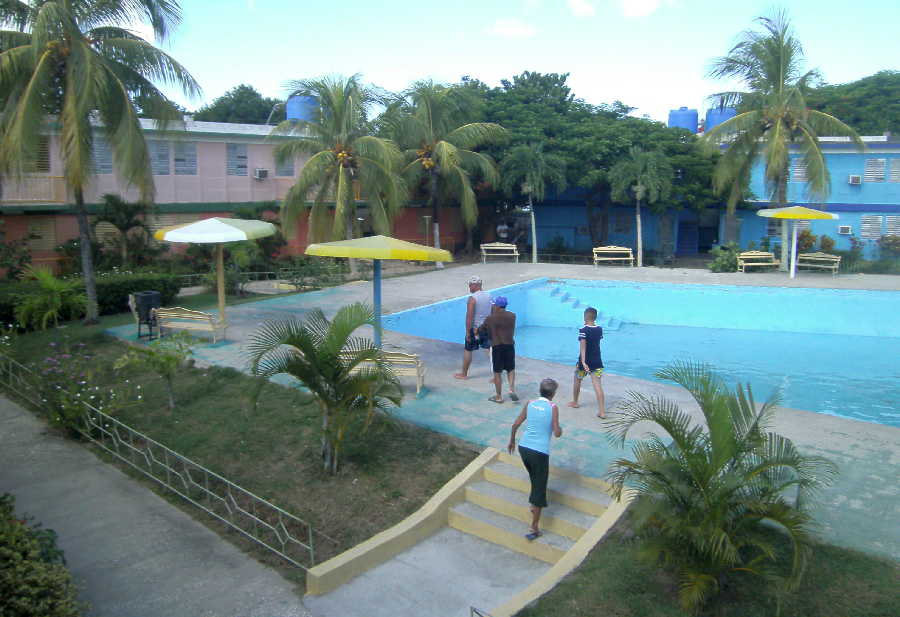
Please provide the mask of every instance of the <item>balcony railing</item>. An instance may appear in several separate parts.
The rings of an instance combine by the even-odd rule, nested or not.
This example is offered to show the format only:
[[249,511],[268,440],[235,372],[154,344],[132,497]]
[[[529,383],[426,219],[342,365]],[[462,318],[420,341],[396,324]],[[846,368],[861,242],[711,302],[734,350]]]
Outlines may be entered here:
[[7,178],[2,178],[2,193],[0,193],[0,202],[7,203],[25,204],[30,203],[67,203],[67,192],[64,178],[60,176],[39,176],[26,176],[18,180],[14,180]]

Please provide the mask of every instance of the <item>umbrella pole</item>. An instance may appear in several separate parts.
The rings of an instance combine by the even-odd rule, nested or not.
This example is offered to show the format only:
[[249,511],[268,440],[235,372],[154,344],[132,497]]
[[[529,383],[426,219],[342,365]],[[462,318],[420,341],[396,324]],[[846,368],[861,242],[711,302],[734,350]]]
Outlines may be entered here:
[[217,285],[218,304],[219,316],[219,322],[225,323],[225,291],[224,268],[224,245],[219,242],[216,246]]
[[374,337],[375,346],[380,349],[382,346],[381,304],[381,292],[382,264],[380,259],[373,259],[373,289],[374,311],[375,316]]
[[790,275],[791,279],[795,278],[796,274],[797,251],[798,231],[798,225],[796,221],[793,221],[791,254]]

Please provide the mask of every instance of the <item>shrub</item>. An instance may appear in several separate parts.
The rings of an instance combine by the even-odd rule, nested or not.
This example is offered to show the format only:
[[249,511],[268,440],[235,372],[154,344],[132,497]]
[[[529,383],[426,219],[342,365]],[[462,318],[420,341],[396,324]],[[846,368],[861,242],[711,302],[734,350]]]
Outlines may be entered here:
[[187,363],[194,341],[189,335],[180,332],[163,339],[158,339],[152,342],[146,347],[131,348],[128,352],[117,360],[114,366],[116,370],[132,366],[156,373],[163,378],[168,396],[168,404],[170,412],[174,411],[176,405],[174,387],[174,379],[178,371]]
[[115,274],[97,275],[97,293],[99,310],[100,314],[114,314],[128,311],[127,302],[129,294],[140,291],[153,290],[160,292],[163,306],[171,305],[179,293],[181,285],[179,279],[175,276],[164,274],[141,273],[137,274]]
[[713,255],[713,259],[709,264],[709,269],[713,272],[736,272],[738,269],[737,258],[740,250],[737,244],[733,243],[715,247],[709,252]]
[[835,246],[835,240],[827,235],[824,234],[820,236],[819,241],[820,251],[827,253],[833,253]]
[[797,242],[797,246],[798,252],[807,252],[814,248],[817,241],[817,237],[811,233],[811,231],[807,229],[803,229],[798,233]]
[[26,327],[37,329],[46,329],[51,325],[56,327],[61,319],[73,319],[83,315],[87,304],[87,299],[78,282],[58,279],[46,268],[33,268],[29,266],[25,273],[36,280],[37,286],[16,298],[17,305],[15,309],[16,321]]
[[[634,425],[652,423],[662,430],[632,444],[632,460],[618,459],[611,464],[608,476],[617,498],[629,486],[640,496],[635,506],[639,536],[645,557],[676,572],[680,579],[679,596],[683,610],[696,612],[735,576],[758,575],[775,584],[779,593],[797,588],[812,547],[810,497],[831,481],[837,470],[829,460],[800,453],[791,441],[771,431],[779,399],[776,393],[762,406],[755,405],[750,386],[737,385],[733,390],[706,366],[679,362],[655,374],[657,378],[674,382],[689,392],[704,416],[698,423],[674,400],[631,392],[620,406],[620,414],[609,422],[610,432],[623,447]],[[774,526],[784,533],[773,538],[765,533]],[[780,563],[784,553],[789,553],[789,564]]]
[[900,257],[900,235],[884,235],[878,242],[882,257]]
[[560,235],[556,234],[545,246],[545,252],[551,254],[565,254],[569,250],[564,238]]
[[11,617],[76,617],[80,614],[76,598],[76,592],[61,551],[56,547],[56,534],[52,531],[29,525],[28,520],[18,519],[14,509],[14,499],[11,495],[5,494],[0,497],[0,615]]

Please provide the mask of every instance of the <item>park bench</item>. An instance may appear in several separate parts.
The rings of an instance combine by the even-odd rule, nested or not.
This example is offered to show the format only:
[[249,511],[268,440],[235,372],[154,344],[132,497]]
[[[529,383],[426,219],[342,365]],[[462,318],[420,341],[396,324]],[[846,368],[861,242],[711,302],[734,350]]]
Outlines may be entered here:
[[518,263],[519,255],[516,244],[494,242],[492,243],[484,243],[480,245],[483,263],[486,263],[488,255],[509,256],[515,257],[515,262]]
[[779,267],[780,261],[775,259],[773,253],[761,251],[747,251],[739,254],[737,262],[739,272],[746,272],[746,267]]
[[602,263],[611,265],[616,262],[623,262],[622,265],[634,266],[634,259],[632,249],[628,247],[612,246],[602,246],[593,248],[593,262],[596,267]]
[[841,258],[840,256],[819,252],[805,253],[797,255],[797,267],[814,269],[831,270],[833,277],[837,274],[840,266]]
[[[426,370],[419,356],[415,354],[409,354],[401,352],[392,352],[384,351],[383,355],[386,362],[397,376],[407,376],[416,378],[416,394],[419,396],[424,386],[424,379]],[[371,367],[372,362],[362,362],[354,367],[351,372],[355,373],[365,368]],[[349,359],[349,355],[341,354],[345,360]]]
[[217,343],[217,331],[222,329],[222,338],[225,339],[227,324],[217,320],[212,314],[180,307],[158,308],[152,310],[159,330],[160,338],[164,335],[165,329],[176,329],[206,331],[211,332],[213,337],[213,343]]

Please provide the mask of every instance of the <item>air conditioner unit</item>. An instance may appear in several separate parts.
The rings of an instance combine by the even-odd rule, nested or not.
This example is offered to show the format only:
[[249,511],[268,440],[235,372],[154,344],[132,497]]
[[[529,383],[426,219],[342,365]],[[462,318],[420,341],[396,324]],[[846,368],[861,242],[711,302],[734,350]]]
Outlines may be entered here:
[[848,184],[853,185],[860,185],[862,182],[862,176],[860,175],[852,174],[848,176]]
[[263,180],[268,177],[269,169],[257,168],[254,171],[254,179],[259,180]]
[[840,225],[842,226],[838,226],[838,231],[836,232],[840,235],[852,235],[852,227],[848,225]]

